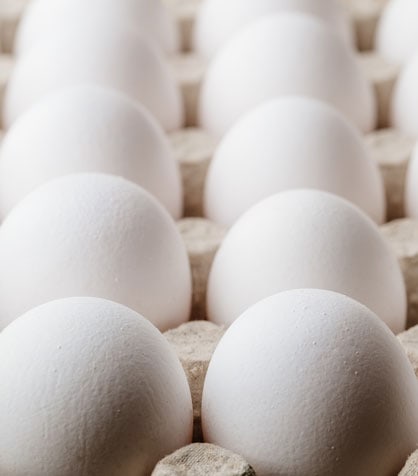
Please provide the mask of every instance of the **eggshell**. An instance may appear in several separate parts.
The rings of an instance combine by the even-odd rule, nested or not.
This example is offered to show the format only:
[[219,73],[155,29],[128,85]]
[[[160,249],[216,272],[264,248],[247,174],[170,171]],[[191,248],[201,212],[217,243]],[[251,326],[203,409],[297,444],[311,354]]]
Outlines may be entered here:
[[245,211],[260,200],[281,191],[293,188],[317,188],[337,194],[351,201],[361,208],[375,221],[380,224],[385,220],[385,201],[383,181],[376,163],[368,156],[362,136],[339,112],[319,101],[301,97],[285,97],[269,101],[239,119],[223,138],[217,149],[208,171],[205,189],[205,215],[211,220],[229,226]]
[[188,320],[191,306],[191,283],[190,268],[184,244],[173,220],[158,202],[142,188],[124,179],[105,174],[75,174],[55,179],[39,187],[20,202],[8,215],[0,228],[0,329],[31,308],[51,300],[74,296],[91,296],[105,298],[126,305],[145,316],[161,330],[175,327]]
[[210,64],[201,88],[199,118],[201,126],[217,137],[222,136],[239,116],[266,100],[283,95],[301,95],[319,99],[336,107],[364,132],[373,130],[376,120],[376,105],[371,86],[365,77],[353,52],[328,26],[313,16],[297,13],[279,13],[258,20],[239,33],[223,47]]
[[283,192],[268,198],[251,208],[232,227],[223,242],[216,256],[209,276],[207,296],[208,318],[215,323],[229,325],[246,309],[260,300],[281,291],[298,288],[313,288],[326,289],[348,295],[369,307],[396,333],[405,329],[407,308],[405,287],[399,264],[393,251],[382,237],[378,228],[362,211],[340,197],[321,191],[300,189]]
[[194,50],[206,58],[212,58],[220,48],[238,32],[255,20],[278,12],[300,12],[313,15],[326,23],[339,34],[348,45],[352,45],[354,41],[352,27],[342,5],[338,1],[332,0],[230,0],[226,2],[222,0],[203,0],[196,19],[194,33]]
[[165,52],[172,53],[179,50],[179,33],[175,23],[169,12],[159,0],[91,0],[87,1],[83,0],[38,0],[30,2],[22,17],[15,37],[14,52],[18,54],[25,53],[40,41],[52,41],[64,30],[76,31],[79,24],[87,18],[95,28],[102,20],[111,21],[116,25],[120,25],[145,34]]
[[41,41],[23,55],[18,58],[6,90],[3,114],[4,124],[8,127],[25,111],[49,92],[69,86],[87,83],[97,84],[117,89],[143,104],[159,121],[165,130],[174,130],[182,127],[184,116],[181,95],[170,68],[158,51],[144,36],[112,24],[110,21],[90,22],[85,18],[78,26],[76,31],[64,29],[50,41]]
[[418,145],[416,145],[413,152],[408,166],[406,178],[405,195],[405,200],[406,216],[414,218],[418,218]]
[[414,138],[418,138],[418,53],[408,62],[401,72],[393,92],[391,108],[391,126]]
[[390,0],[385,7],[378,24],[375,43],[377,52],[386,59],[394,63],[402,64],[408,61],[418,50],[418,31],[417,27],[418,21],[418,2],[415,0]]
[[418,386],[413,370],[397,340],[370,310],[346,296],[322,290],[295,290],[270,297],[249,309],[234,323],[221,340],[210,363],[203,392],[202,415],[205,440],[241,454],[254,468],[258,476],[284,475],[392,476],[400,471],[408,455],[415,449],[418,439]]
[[163,336],[144,317],[125,307],[106,300],[91,298],[70,298],[49,303],[31,310],[11,324],[0,336],[0,380],[5,383],[0,396],[0,416],[3,430],[0,437],[0,467],[3,474],[57,476],[109,475],[140,476],[149,475],[156,463],[166,454],[191,442],[192,418],[191,396],[185,375],[178,359]]
[[39,185],[57,176],[80,172],[101,172],[122,176],[142,186],[159,199],[175,219],[179,219],[182,213],[182,187],[179,169],[165,134],[153,117],[139,104],[113,90],[100,87],[82,85],[59,91],[47,96],[18,118],[6,135],[0,153],[0,216],[4,217],[16,203]]

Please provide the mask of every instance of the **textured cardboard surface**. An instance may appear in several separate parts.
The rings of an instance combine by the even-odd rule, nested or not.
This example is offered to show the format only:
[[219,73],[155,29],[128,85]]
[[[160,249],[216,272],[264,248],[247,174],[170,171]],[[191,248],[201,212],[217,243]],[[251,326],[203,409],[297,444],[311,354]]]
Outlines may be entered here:
[[171,9],[173,15],[179,26],[181,42],[181,47],[183,51],[190,51],[192,48],[192,43],[193,29],[196,15],[201,2],[201,0],[163,0],[166,5]]
[[188,127],[193,127],[198,125],[198,103],[201,84],[206,70],[206,62],[197,55],[193,53],[182,53],[170,57],[169,61],[182,94],[185,113],[185,125]]
[[10,76],[14,63],[13,58],[9,55],[4,54],[0,54],[0,130],[2,127],[2,115],[4,96],[8,80]]
[[207,444],[194,444],[179,450],[163,459],[154,470],[151,476],[237,476],[255,476],[255,472],[247,462],[241,457],[229,451],[213,445]]
[[389,63],[374,52],[364,52],[358,55],[359,60],[365,74],[373,87],[376,99],[377,111],[377,122],[378,128],[385,128],[390,126],[390,112],[392,95],[394,87],[400,71],[400,67],[396,65]]
[[208,168],[216,148],[216,142],[204,131],[197,128],[186,128],[169,134],[169,139],[171,143],[174,155],[180,166],[183,184],[184,196],[184,216],[189,217],[199,217],[203,216],[203,197],[205,181]]
[[403,274],[407,290],[408,302],[408,312],[407,329],[418,324],[418,221],[411,219],[399,219],[391,222],[382,226],[381,228],[383,235],[387,238],[394,250],[398,258]]
[[343,0],[352,19],[354,27],[357,47],[361,51],[366,51],[374,49],[374,41],[376,29],[380,16],[388,0]]
[[182,325],[176,329],[168,331],[164,334],[175,350],[184,368],[191,390],[193,404],[194,422],[193,441],[202,441],[201,414],[201,405],[203,386],[208,366],[214,351],[225,330],[225,329],[212,323],[205,321],[194,321]]
[[404,217],[404,197],[406,173],[409,161],[415,144],[415,140],[393,129],[382,129],[368,134],[365,139],[367,148],[372,159],[376,161],[380,168],[382,173],[385,185],[387,204],[387,217],[388,221]]
[[13,50],[14,39],[17,28],[24,10],[30,0],[0,0],[0,43],[1,47],[0,51],[11,54]]
[[405,466],[399,475],[400,476],[418,476],[418,451],[415,451],[409,458]]
[[192,320],[206,320],[206,293],[207,283],[211,267],[216,253],[227,231],[221,226],[207,220],[200,218],[181,219],[178,223],[178,228],[185,242],[189,257],[192,275],[193,292],[192,307]]

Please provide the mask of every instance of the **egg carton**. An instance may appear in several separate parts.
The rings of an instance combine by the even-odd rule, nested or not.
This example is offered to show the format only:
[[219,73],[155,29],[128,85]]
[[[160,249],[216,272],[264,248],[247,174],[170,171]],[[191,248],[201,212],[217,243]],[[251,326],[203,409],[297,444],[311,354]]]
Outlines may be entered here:
[[374,41],[376,29],[380,16],[388,0],[342,0],[351,16],[354,28],[357,47],[359,51],[369,51],[374,49]]
[[[179,450],[161,461],[154,470],[153,476],[186,475],[255,475],[254,469],[241,457],[217,446],[201,443],[202,435],[200,413],[203,384],[211,356],[225,329],[206,321],[206,286],[213,259],[227,232],[225,228],[203,218],[203,188],[207,171],[217,143],[204,131],[197,127],[197,106],[200,87],[206,68],[204,61],[191,51],[191,35],[194,19],[200,0],[164,0],[173,11],[179,23],[181,34],[182,53],[168,59],[182,91],[186,114],[186,128],[169,134],[175,156],[180,166],[184,187],[185,217],[178,222],[178,228],[185,242],[192,270],[193,288],[192,320],[176,329],[168,331],[165,335],[178,354],[186,373],[191,390],[194,410],[194,444]],[[388,207],[388,222],[380,228],[382,232],[392,245],[399,260],[405,280],[408,294],[408,326],[412,328],[398,337],[404,347],[418,377],[418,327],[412,327],[418,325],[418,221],[403,218],[404,214],[403,200],[406,171],[414,144],[413,140],[388,127],[388,114],[391,94],[399,72],[398,68],[386,62],[372,50],[374,35],[379,16],[387,0],[343,0],[350,11],[355,27],[359,58],[366,74],[373,85],[378,105],[378,130],[366,135],[365,140],[370,153],[381,169],[384,178]],[[0,41],[4,53],[0,57],[0,108],[7,80],[13,67],[13,59],[10,54],[17,25],[22,12],[29,0],[0,0]],[[410,457],[400,476],[418,476],[418,451]]]
[[[399,73],[398,67],[387,62],[372,50],[377,21],[387,0],[345,0],[354,21],[359,60],[374,89],[378,107],[378,129],[366,135],[365,140],[370,154],[380,167],[384,179],[387,201],[387,223],[380,229],[393,247],[401,265],[408,293],[408,327],[418,325],[418,221],[404,219],[404,193],[406,170],[416,141],[389,127],[389,109],[392,91]],[[175,152],[181,167],[185,192],[185,214],[193,218],[185,218],[178,223],[188,251],[193,275],[194,294],[192,319],[205,319],[205,290],[212,261],[227,230],[201,217],[203,210],[203,183],[216,144],[205,132],[197,128],[197,101],[200,86],[206,66],[198,56],[190,52],[171,59],[174,72],[181,86],[187,113],[187,128],[169,135]],[[193,394],[195,421],[195,436],[200,437],[200,401],[203,384],[210,357],[208,353],[215,348],[223,329],[206,322],[193,321],[165,334],[176,349],[185,369]],[[174,471],[175,466],[194,471],[186,474],[208,474],[198,471],[206,462],[205,448],[192,446],[178,452],[164,460],[157,467],[154,474],[181,474]],[[418,377],[418,328],[413,328],[399,336]],[[418,476],[418,451],[410,457],[400,475],[405,476]],[[215,472],[215,461],[210,474],[252,474],[246,465],[238,472]],[[171,472],[167,469],[173,464]],[[231,461],[237,456],[231,455]],[[204,357],[199,352],[207,353]]]

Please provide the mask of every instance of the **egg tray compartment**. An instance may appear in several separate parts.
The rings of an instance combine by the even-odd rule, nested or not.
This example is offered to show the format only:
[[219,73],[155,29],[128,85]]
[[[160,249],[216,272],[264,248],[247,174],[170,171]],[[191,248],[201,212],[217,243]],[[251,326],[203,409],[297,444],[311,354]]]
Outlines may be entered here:
[[[194,444],[180,450],[161,461],[154,471],[153,476],[186,475],[255,475],[254,470],[240,456],[213,445],[203,444],[200,417],[201,397],[205,375],[213,352],[224,332],[223,328],[205,320],[206,285],[213,259],[228,230],[203,218],[203,188],[207,171],[216,146],[215,141],[204,131],[197,127],[197,107],[200,85],[206,69],[206,62],[190,51],[193,22],[200,0],[164,0],[173,11],[180,27],[182,52],[169,58],[182,92],[186,113],[186,128],[169,134],[175,156],[180,166],[184,187],[185,217],[178,222],[178,228],[185,242],[191,266],[193,283],[192,320],[176,329],[168,331],[165,335],[178,354],[186,373],[191,389],[194,411]],[[372,50],[375,30],[381,11],[388,0],[343,0],[347,6],[353,19],[360,62],[375,91],[378,107],[378,130],[366,135],[365,140],[370,153],[381,169],[384,179],[388,206],[387,215],[388,222],[380,228],[382,232],[392,245],[398,257],[405,279],[408,295],[408,325],[411,329],[401,334],[399,339],[404,347],[418,377],[418,325],[418,300],[418,221],[404,218],[404,205],[403,200],[406,171],[415,141],[388,127],[390,97],[399,72],[397,67],[386,62]],[[29,0],[0,0],[0,42],[3,52],[0,56],[0,108],[9,75],[13,67],[12,48],[14,36],[21,14]],[[400,476],[418,476],[418,450],[410,458]]]

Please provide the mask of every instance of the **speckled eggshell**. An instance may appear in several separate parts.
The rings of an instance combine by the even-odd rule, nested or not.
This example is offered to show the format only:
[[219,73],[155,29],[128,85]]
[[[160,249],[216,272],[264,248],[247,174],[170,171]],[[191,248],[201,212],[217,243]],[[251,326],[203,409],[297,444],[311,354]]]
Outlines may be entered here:
[[207,300],[209,320],[222,325],[229,325],[244,311],[262,299],[281,291],[302,288],[313,288],[326,289],[347,295],[370,307],[396,334],[406,327],[406,291],[401,271],[396,256],[382,236],[376,224],[359,209],[344,199],[323,191],[299,189],[279,193],[255,205],[233,225],[223,242],[216,256],[209,276]]
[[348,297],[327,291],[305,289],[286,292],[268,298],[249,309],[229,328],[217,347],[210,363],[203,391],[202,413],[204,437],[207,442],[214,443],[243,455],[254,468],[258,476],[284,475],[301,476],[393,476],[399,472],[418,441],[418,385],[412,368],[402,348],[390,331],[370,310]]
[[415,147],[408,166],[406,178],[405,191],[405,206],[406,216],[409,217],[418,219],[418,143]]
[[194,50],[206,58],[212,58],[223,45],[245,26],[258,19],[279,12],[301,12],[314,15],[325,22],[339,34],[347,44],[352,45],[353,41],[353,31],[347,15],[339,2],[334,0],[207,0],[203,0],[196,19],[194,31]]
[[351,201],[361,208],[379,225],[384,221],[386,212],[383,181],[376,163],[368,156],[362,136],[339,112],[325,104],[313,99],[300,97],[285,97],[272,100],[258,107],[237,121],[223,138],[216,151],[208,172],[205,189],[205,214],[211,220],[228,226],[232,225],[243,212],[262,199],[284,190],[295,188],[316,188],[337,194]]
[[407,135],[418,139],[418,51],[405,66],[401,72],[394,89],[392,97],[390,116],[391,126]]
[[163,336],[144,317],[125,307],[106,300],[91,298],[70,298],[52,302],[33,309],[18,319],[0,334],[0,379],[4,383],[0,397],[0,418],[2,425],[0,440],[0,466],[2,474],[26,476],[148,476],[157,462],[168,453],[191,442],[192,422],[192,408],[190,392],[184,372],[178,359]]
[[104,19],[111,19],[115,24],[119,24],[125,28],[130,28],[146,35],[164,51],[170,54],[179,50],[179,34],[175,23],[169,12],[159,0],[37,0],[31,2],[25,10],[17,31],[14,48],[15,53],[19,55],[28,51],[38,42],[47,40],[52,41],[62,30],[71,29],[76,31],[79,23],[87,18],[91,23],[92,29],[97,28],[97,24]]
[[378,24],[375,43],[377,52],[384,58],[390,62],[398,64],[402,64],[408,61],[418,50],[418,2],[415,0],[390,0],[386,5]]
[[153,197],[140,187],[124,179],[105,174],[75,174],[55,179],[41,186],[22,200],[8,215],[0,228],[0,329],[31,308],[52,300],[74,296],[89,296],[105,298],[126,305],[145,316],[162,331],[176,327],[189,319],[191,300],[191,274],[186,249],[174,222],[168,213]]
[[376,105],[371,86],[362,71],[353,51],[323,22],[312,16],[298,13],[279,13],[260,19],[241,31],[221,49],[210,64],[202,84],[200,98],[199,117],[200,125],[216,137],[221,137],[241,115],[264,101],[275,97],[287,95],[301,95],[315,98],[335,106],[365,133],[375,128],[376,116]]
[[23,55],[18,58],[6,89],[3,112],[3,122],[7,128],[24,112],[48,93],[70,86],[86,83],[103,85],[118,90],[143,104],[157,119],[166,131],[176,130],[183,125],[184,113],[180,91],[169,66],[158,50],[146,37],[106,21],[91,24],[86,17],[78,26],[77,30],[64,29],[54,36],[53,41],[41,41]]
[[47,96],[18,118],[5,136],[0,151],[0,217],[4,217],[20,200],[39,185],[55,177],[78,172],[100,172],[122,176],[140,185],[158,198],[176,220],[181,217],[183,204],[180,173],[164,131],[155,120],[140,104],[113,90],[100,87],[82,85],[59,91]]

